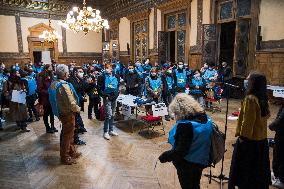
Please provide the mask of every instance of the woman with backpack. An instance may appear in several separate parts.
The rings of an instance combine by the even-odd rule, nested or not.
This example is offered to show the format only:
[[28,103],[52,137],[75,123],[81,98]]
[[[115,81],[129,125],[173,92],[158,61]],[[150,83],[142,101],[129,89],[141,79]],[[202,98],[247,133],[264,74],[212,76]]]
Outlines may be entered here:
[[234,189],[236,185],[241,189],[268,189],[271,182],[271,178],[269,156],[269,148],[267,138],[267,120],[270,114],[269,110],[267,92],[267,81],[265,75],[257,72],[253,72],[248,76],[248,80],[244,83],[246,90],[246,95],[242,103],[236,131],[236,135],[238,138],[234,147],[230,171],[229,189]]
[[168,141],[172,145],[172,149],[163,153],[159,158],[161,163],[172,162],[176,168],[181,187],[184,189],[200,189],[200,181],[203,169],[210,165],[210,157],[211,137],[213,130],[212,121],[206,114],[204,110],[200,104],[191,96],[184,93],[178,93],[172,102],[169,107],[170,114],[175,115],[177,121],[170,131]]

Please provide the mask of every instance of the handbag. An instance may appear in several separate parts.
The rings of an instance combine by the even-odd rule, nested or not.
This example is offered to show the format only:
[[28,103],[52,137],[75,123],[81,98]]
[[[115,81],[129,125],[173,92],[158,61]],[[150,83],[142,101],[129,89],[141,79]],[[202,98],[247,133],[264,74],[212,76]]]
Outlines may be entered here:
[[44,112],[43,105],[42,105],[38,103],[35,105],[35,108],[37,112],[39,117],[43,116]]

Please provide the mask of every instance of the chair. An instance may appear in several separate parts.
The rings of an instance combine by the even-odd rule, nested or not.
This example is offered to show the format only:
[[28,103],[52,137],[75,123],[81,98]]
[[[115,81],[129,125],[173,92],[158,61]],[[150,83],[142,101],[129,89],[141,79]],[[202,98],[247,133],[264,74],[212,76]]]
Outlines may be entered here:
[[[163,124],[163,120],[161,116],[156,117],[151,115],[145,115],[147,116],[142,116],[141,119],[145,124],[147,128],[148,132],[148,134],[150,134],[150,130],[155,131],[155,127],[159,126],[163,127],[159,130],[162,130],[165,136],[166,132],[165,134],[165,125]],[[140,132],[144,129],[146,128],[144,127],[143,126],[140,130]]]

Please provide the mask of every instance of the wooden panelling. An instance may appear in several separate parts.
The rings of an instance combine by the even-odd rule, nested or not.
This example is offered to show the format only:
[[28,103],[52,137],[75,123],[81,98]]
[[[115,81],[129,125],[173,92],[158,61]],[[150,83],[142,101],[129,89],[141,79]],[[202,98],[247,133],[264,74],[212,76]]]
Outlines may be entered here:
[[255,69],[263,73],[267,76],[268,82],[269,84],[276,85],[284,85],[284,51],[280,52],[275,52],[271,51],[269,52],[257,52],[256,55]]

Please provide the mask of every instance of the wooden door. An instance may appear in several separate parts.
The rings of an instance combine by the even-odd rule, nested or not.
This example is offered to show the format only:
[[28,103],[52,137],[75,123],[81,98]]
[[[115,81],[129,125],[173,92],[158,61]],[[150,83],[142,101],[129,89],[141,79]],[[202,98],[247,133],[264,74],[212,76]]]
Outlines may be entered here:
[[160,31],[158,33],[158,61],[161,62],[166,62],[168,57],[167,58],[168,38],[168,32]]
[[202,62],[211,63],[211,62],[216,64],[214,65],[218,65],[216,59],[217,61],[217,39],[216,24],[203,24],[202,27]]
[[247,73],[248,62],[249,48],[249,40],[250,24],[250,20],[248,19],[238,19],[236,25],[236,31],[235,50],[234,63],[233,70],[234,76],[241,77],[246,77]]

